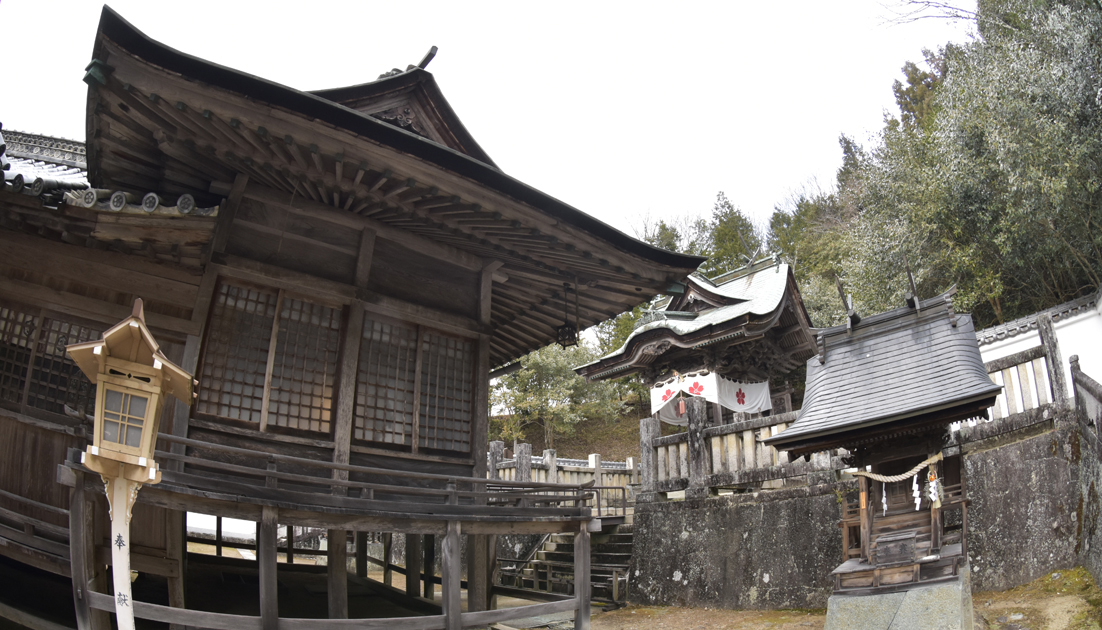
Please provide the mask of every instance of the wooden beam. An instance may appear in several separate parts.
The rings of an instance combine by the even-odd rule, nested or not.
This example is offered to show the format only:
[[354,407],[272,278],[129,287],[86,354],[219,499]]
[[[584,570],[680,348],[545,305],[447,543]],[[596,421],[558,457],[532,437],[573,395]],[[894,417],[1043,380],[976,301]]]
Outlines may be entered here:
[[368,284],[373,257],[376,236],[376,232],[369,228],[364,228],[361,234],[361,238],[354,280],[354,284],[357,288],[366,289]]
[[251,198],[286,209],[290,212],[304,216],[318,216],[328,221],[354,229],[373,229],[379,237],[393,241],[431,257],[449,262],[470,271],[480,271],[483,265],[481,259],[459,249],[444,245],[431,239],[415,235],[405,230],[392,227],[384,223],[345,212],[319,202],[313,202],[279,193],[269,188],[255,184],[247,187],[245,195]]
[[480,277],[480,296],[478,314],[480,323],[484,325],[489,325],[491,316],[493,283],[494,273],[505,264],[501,261],[494,260],[487,263],[482,269]]
[[205,257],[204,264],[210,260],[210,254],[217,253],[224,253],[240,202],[248,186],[249,175],[238,173],[235,179],[230,193],[220,210],[218,218],[210,245],[209,254]]

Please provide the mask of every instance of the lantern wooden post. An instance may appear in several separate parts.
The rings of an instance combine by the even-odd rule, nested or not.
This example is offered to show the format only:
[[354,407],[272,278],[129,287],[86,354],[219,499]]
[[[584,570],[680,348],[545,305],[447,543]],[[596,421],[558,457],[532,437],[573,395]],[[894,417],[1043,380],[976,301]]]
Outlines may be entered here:
[[159,467],[153,459],[164,395],[170,394],[188,404],[192,402],[194,382],[191,375],[172,363],[164,356],[145,323],[142,301],[138,299],[130,316],[103,333],[102,340],[66,346],[66,350],[80,369],[97,388],[93,439],[81,459],[83,465],[103,478],[110,510],[112,569],[118,630],[134,630],[134,620],[130,576],[130,522],[134,503],[141,485],[158,483],[161,478]]

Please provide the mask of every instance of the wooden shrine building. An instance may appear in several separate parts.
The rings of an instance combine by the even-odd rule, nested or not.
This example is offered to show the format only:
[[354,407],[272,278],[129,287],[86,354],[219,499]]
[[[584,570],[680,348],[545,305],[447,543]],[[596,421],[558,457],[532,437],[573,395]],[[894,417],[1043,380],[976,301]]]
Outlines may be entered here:
[[[140,489],[132,526],[132,568],[167,580],[168,606],[135,601],[137,619],[208,628],[327,628],[346,616],[393,617],[360,627],[460,629],[555,610],[575,610],[579,628],[588,627],[588,547],[592,492],[578,485],[505,483],[486,479],[488,373],[556,339],[563,329],[591,326],[681,284],[703,259],[652,248],[503,173],[469,135],[422,64],[362,85],[308,94],[190,56],[154,42],[105,7],[88,67],[87,144],[8,132],[0,199],[0,512],[0,568],[70,576],[77,627],[102,629],[110,626],[103,482],[79,463],[88,440],[94,388],[65,354],[65,345],[97,339],[143,298],[146,322],[167,358],[198,379],[196,402],[165,407],[157,451],[163,481]],[[576,597],[516,611],[488,611],[492,535],[575,532],[578,576]],[[259,535],[251,598],[226,585],[207,611],[189,609],[184,584],[208,560],[186,552],[184,514],[188,511],[256,521]],[[406,534],[408,616],[349,609],[344,541],[351,531]],[[296,619],[287,617],[283,577],[297,565],[277,563],[277,527],[291,525],[329,529],[327,606]],[[430,549],[432,536],[443,537],[443,603],[419,599],[419,548]],[[460,613],[460,536],[466,536],[469,611]],[[806,319],[798,303],[777,314],[783,327]],[[357,543],[356,573],[366,575],[362,546]],[[756,335],[757,314],[747,314],[747,331]],[[0,596],[0,616],[16,610]]]
[[977,345],[970,315],[953,312],[952,291],[927,300],[908,297],[908,306],[862,319],[851,310],[847,324],[818,331],[818,354],[807,361],[807,382],[802,410],[793,425],[764,442],[798,457],[837,447],[848,450],[859,481],[858,503],[846,505],[843,521],[843,563],[833,572],[835,593],[861,594],[903,589],[938,581],[957,580],[959,566],[966,561],[967,498],[960,472],[960,455],[942,459],[951,423],[987,415],[1001,388],[989,378]]
[[[590,364],[576,368],[577,373],[592,380],[640,374],[649,385],[673,393],[667,386],[686,385],[685,408],[680,418],[658,413],[640,420],[640,441],[648,446],[661,435],[660,420],[688,426],[687,466],[689,470],[687,497],[705,496],[711,492],[704,480],[709,473],[709,449],[706,445],[705,428],[733,423],[741,409],[757,413],[777,406],[787,395],[770,400],[768,383],[772,378],[784,376],[814,353],[815,338],[790,266],[770,255],[712,279],[695,274],[689,276],[684,289],[641,318],[621,348]],[[723,405],[701,391],[690,376],[720,378],[729,383],[754,383],[765,391],[763,405],[744,409],[741,388],[731,404]],[[653,448],[642,448],[641,459],[645,487],[653,487],[654,480],[646,478],[655,470]],[[636,499],[644,502],[656,499],[653,492],[642,492]]]

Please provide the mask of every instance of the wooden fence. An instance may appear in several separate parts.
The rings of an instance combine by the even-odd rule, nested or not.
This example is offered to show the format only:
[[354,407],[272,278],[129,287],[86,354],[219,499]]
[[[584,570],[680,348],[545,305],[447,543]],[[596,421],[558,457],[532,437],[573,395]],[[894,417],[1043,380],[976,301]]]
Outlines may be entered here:
[[598,495],[595,515],[606,516],[623,513],[634,500],[632,491],[633,485],[638,483],[639,471],[636,458],[630,457],[624,462],[603,461],[600,454],[590,454],[587,460],[558,458],[554,449],[544,450],[542,456],[532,456],[530,443],[515,443],[513,459],[504,458],[505,444],[501,441],[492,441],[488,454],[487,477],[507,482],[512,481],[542,483],[567,483],[577,485],[592,483]]

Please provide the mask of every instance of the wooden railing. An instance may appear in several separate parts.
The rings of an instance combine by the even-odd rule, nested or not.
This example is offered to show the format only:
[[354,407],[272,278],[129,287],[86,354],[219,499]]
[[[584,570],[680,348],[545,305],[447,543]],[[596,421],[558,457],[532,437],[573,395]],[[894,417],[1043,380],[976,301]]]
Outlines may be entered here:
[[[162,483],[235,496],[326,508],[349,508],[371,512],[417,514],[423,518],[444,520],[476,516],[490,520],[523,520],[536,516],[546,519],[587,520],[595,492],[589,489],[593,482],[577,484],[506,481],[357,466],[268,453],[160,433],[159,440],[188,447],[190,452],[225,453],[255,464],[230,463],[196,455],[157,451],[156,458],[159,462],[177,461],[185,465],[184,472],[162,470]],[[79,462],[80,452],[71,449],[70,462]],[[346,471],[348,479],[335,478],[334,471]],[[285,472],[287,468],[314,473]]]
[[627,458],[626,462],[603,461],[601,454],[590,454],[587,460],[558,458],[555,450],[545,450],[541,456],[531,456],[531,444],[517,443],[514,448],[515,452],[512,459],[504,459],[504,441],[494,441],[489,444],[487,477],[503,482],[520,481],[538,483],[594,484],[589,488],[596,494],[595,516],[623,516],[635,500],[628,489],[638,481],[638,464],[635,458]]
[[[777,488],[786,485],[807,483],[807,476],[812,473],[845,469],[841,459],[846,453],[841,450],[815,454],[807,460],[790,461],[788,454],[762,442],[766,438],[780,433],[796,419],[798,411],[772,416],[753,418],[719,426],[696,428],[690,424],[689,431],[667,436],[658,436],[658,419],[650,418],[641,419],[641,477],[640,500],[653,500],[663,498],[670,493],[686,491],[688,496],[708,496],[724,489],[744,490]],[[698,440],[692,440],[693,430],[700,431]]]

